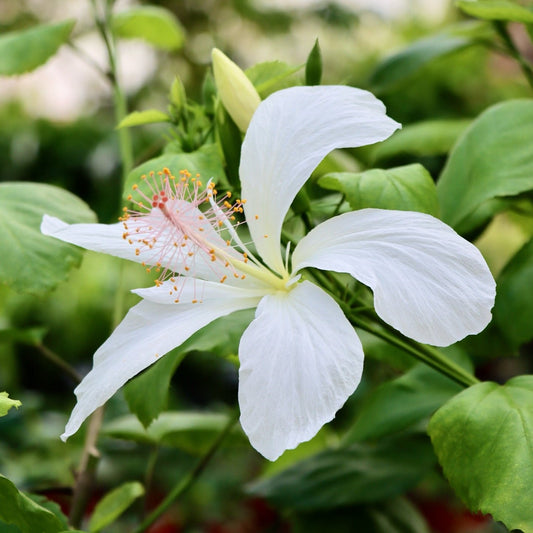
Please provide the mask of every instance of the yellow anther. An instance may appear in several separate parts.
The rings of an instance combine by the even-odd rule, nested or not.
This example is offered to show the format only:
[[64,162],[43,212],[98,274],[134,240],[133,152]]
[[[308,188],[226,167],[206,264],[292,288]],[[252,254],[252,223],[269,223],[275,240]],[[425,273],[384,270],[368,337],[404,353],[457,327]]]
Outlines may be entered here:
[[227,198],[231,198],[232,194],[230,191],[227,191],[226,194]]
[[220,279],[220,283],[224,283],[227,278],[227,276],[225,275]]
[[241,278],[243,281],[246,277],[247,276],[243,274],[241,277]]
[[132,196],[130,193],[127,197],[127,200],[130,201],[131,201],[133,197]]
[[140,249],[138,248],[136,249],[135,250],[135,255],[138,256],[140,255]]
[[138,185],[136,184],[135,183],[132,187],[132,190],[136,190],[138,189]]
[[199,300],[193,299],[191,303],[196,304],[198,301]]
[[175,299],[174,302],[175,303],[179,303],[179,299]]

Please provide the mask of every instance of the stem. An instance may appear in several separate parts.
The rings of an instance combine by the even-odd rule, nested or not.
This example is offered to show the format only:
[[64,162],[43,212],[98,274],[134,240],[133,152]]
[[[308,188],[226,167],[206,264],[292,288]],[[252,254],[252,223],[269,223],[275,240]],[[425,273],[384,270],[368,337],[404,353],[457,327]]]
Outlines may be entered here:
[[92,492],[92,488],[99,457],[99,453],[96,447],[96,443],[103,418],[104,407],[102,406],[91,415],[89,427],[86,437],[75,485],[73,492],[73,496],[69,519],[70,524],[76,529],[80,527],[86,507]]
[[493,26],[502,39],[505,45],[508,54],[517,61],[530,86],[533,88],[533,67],[523,56],[513,41],[505,23],[502,21],[494,21]]
[[44,357],[61,369],[73,379],[77,383],[81,382],[82,376],[78,372],[58,355],[43,344],[39,343],[34,345],[40,352]]
[[229,418],[228,422],[221,432],[203,456],[199,460],[194,468],[183,478],[179,480],[171,491],[163,501],[142,523],[133,533],[142,533],[160,517],[172,504],[190,488],[199,477],[208,465],[214,455],[230,432],[237,421],[238,417],[238,413]]

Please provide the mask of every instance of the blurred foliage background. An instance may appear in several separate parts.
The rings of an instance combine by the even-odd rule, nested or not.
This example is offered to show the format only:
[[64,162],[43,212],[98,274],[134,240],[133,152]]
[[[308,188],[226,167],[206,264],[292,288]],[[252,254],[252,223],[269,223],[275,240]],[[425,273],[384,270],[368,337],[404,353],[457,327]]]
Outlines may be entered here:
[[[182,49],[172,52],[157,52],[147,44],[136,40],[119,43],[119,70],[130,110],[167,107],[169,86],[177,75],[181,78],[191,99],[200,101],[213,46],[218,47],[244,68],[261,61],[278,59],[293,65],[303,64],[318,37],[324,64],[323,84],[344,83],[371,90],[386,103],[389,115],[405,125],[426,120],[472,118],[500,100],[530,96],[530,91],[516,63],[485,46],[469,46],[435,60],[392,83],[382,84],[376,69],[388,56],[413,42],[457,24],[476,24],[446,0],[335,1],[309,0],[169,0],[150,3],[166,7],[178,17],[186,37]],[[74,381],[47,360],[48,350],[59,354],[82,375],[90,368],[92,354],[110,333],[116,294],[126,294],[127,306],[137,301],[127,290],[151,283],[141,268],[106,256],[86,252],[80,269],[72,271],[67,282],[48,295],[22,295],[0,285],[0,389],[22,401],[24,408],[0,420],[0,471],[21,488],[49,495],[68,507],[69,489],[83,442],[83,431],[65,445],[58,439],[74,401]],[[14,78],[0,77],[0,181],[42,182],[61,186],[84,199],[104,223],[115,221],[121,207],[121,169],[110,86],[84,57],[102,68],[106,68],[104,49],[93,29],[89,2],[82,0],[2,0],[0,7],[0,33],[73,16],[77,20],[72,43],[36,71]],[[244,439],[236,438],[233,445],[226,447],[178,507],[174,507],[149,531],[232,532],[290,531],[286,518],[261,498],[248,495],[244,489],[266,466]],[[98,488],[94,500],[120,480],[149,479],[151,488],[145,501],[111,531],[126,531],[144,505],[152,508],[197,455],[196,444],[160,447],[156,468],[146,473],[146,457],[156,457],[153,445],[103,437],[100,444],[105,451],[98,470]],[[185,360],[171,382],[169,408],[226,413],[236,405],[237,375],[234,363],[209,352],[197,352]],[[497,526],[468,514],[436,475],[428,477],[413,492],[412,496],[436,532],[496,531]],[[370,383],[394,376],[405,367],[400,356],[385,356],[368,341],[366,380],[329,429],[268,467],[273,471],[338,439],[335,433],[351,416]],[[532,229],[517,217],[502,216],[478,241],[495,274],[527,239]],[[170,136],[167,125],[150,125],[131,129],[138,164],[157,154]],[[511,374],[533,370],[527,347],[520,358],[483,361],[482,371],[491,379],[502,380]],[[445,163],[445,152],[432,155],[394,154],[385,164],[394,165],[421,162],[436,177]],[[110,419],[129,413],[121,391],[110,403],[106,414]],[[516,44],[533,59],[533,51],[520,25],[511,27]],[[34,328],[32,336],[17,337],[16,331]],[[118,1],[117,11],[133,3]]]

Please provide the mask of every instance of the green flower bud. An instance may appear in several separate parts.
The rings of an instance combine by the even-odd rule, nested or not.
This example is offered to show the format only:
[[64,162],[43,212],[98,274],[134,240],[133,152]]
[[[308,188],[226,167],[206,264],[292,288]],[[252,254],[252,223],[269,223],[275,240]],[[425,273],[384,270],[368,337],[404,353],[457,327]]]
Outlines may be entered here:
[[241,131],[246,131],[253,114],[261,101],[260,97],[255,88],[244,72],[238,66],[219,50],[215,48],[212,52],[212,59],[214,76],[219,96],[228,113]]

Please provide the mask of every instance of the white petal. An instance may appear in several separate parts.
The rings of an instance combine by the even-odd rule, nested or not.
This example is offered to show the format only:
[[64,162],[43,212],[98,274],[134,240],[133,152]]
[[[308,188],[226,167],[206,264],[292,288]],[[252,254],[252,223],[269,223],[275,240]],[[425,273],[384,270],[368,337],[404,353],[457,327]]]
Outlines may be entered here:
[[385,106],[369,92],[345,86],[317,86],[313,87],[294,87],[274,93],[261,103],[253,117],[242,145],[240,169],[242,196],[246,201],[245,210],[248,226],[259,253],[267,264],[280,273],[284,270],[279,244],[282,222],[295,196],[320,161],[333,149],[345,147],[356,147],[371,144],[385,139],[401,126],[385,115]]
[[448,225],[428,215],[413,212],[364,209],[335,217],[319,225],[300,241],[293,253],[293,271],[311,267],[347,273],[373,289],[375,310],[381,318],[405,335],[423,343],[444,346],[451,344],[470,334],[475,334],[483,330],[490,321],[495,295],[495,282],[482,256],[476,247],[458,235]]
[[77,431],[85,419],[96,409],[104,403],[123,385],[132,377],[155,362],[160,357],[175,347],[180,345],[197,331],[217,318],[238,310],[254,307],[259,298],[207,298],[204,303],[166,305],[143,301],[133,307],[108,339],[95,353],[93,369],[87,374],[75,390],[77,402],[61,438],[64,440]]
[[357,335],[334,300],[322,290],[309,282],[303,282],[289,292],[265,296],[258,306],[255,319],[243,334],[239,348],[240,367],[239,376],[239,400],[242,426],[254,447],[269,460],[276,460],[282,453],[313,437],[324,424],[334,418],[336,412],[360,383],[363,365],[363,350]]

